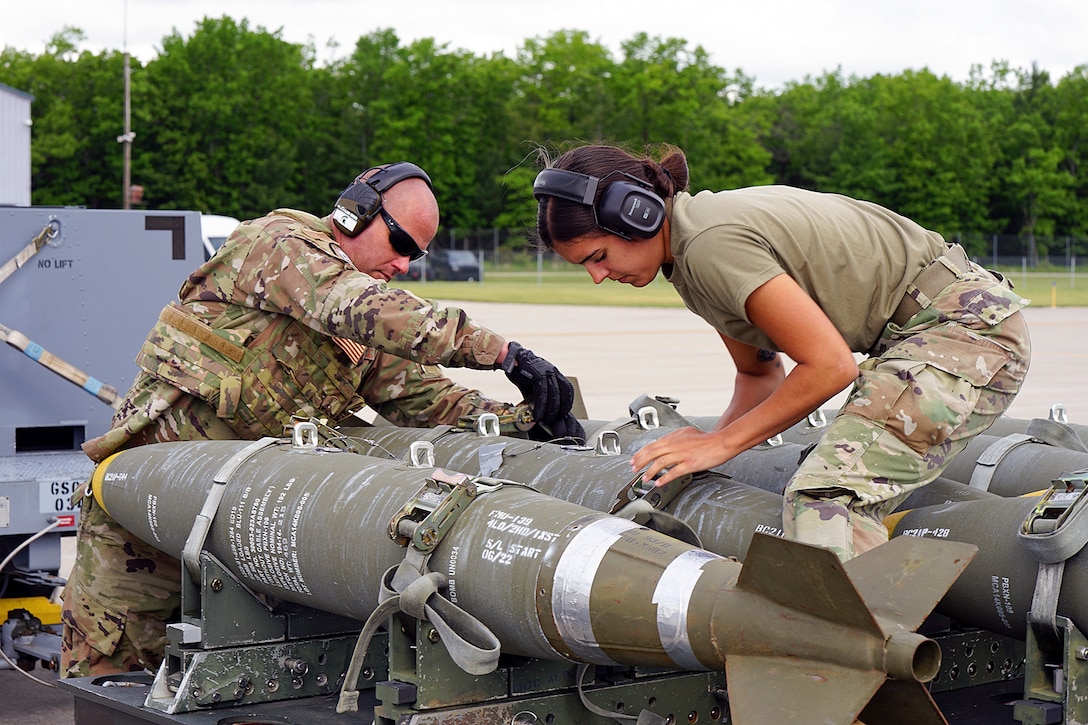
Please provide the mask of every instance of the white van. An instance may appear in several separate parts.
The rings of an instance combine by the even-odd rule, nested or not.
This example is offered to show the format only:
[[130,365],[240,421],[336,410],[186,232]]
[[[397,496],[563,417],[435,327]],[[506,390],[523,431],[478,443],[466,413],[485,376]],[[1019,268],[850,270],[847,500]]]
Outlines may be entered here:
[[240,224],[240,220],[229,216],[206,214],[201,215],[201,229],[202,239],[205,251],[205,260],[210,259],[233,231]]

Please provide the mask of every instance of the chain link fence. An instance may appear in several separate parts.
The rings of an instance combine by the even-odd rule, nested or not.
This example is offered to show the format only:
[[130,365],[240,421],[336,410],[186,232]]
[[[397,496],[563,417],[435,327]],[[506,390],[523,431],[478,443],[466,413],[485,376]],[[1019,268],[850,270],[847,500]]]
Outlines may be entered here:
[[549,272],[568,272],[572,270],[572,266],[550,250],[541,250],[536,247],[534,233],[527,229],[441,229],[430,246],[453,250],[471,250],[490,269],[498,271],[534,271],[539,269]]
[[989,267],[1003,269],[1018,269],[1030,271],[1044,271],[1067,270],[1075,273],[1079,264],[1083,271],[1088,271],[1088,238],[1075,236],[1029,236],[990,234],[960,234],[956,239],[968,252],[973,259]]

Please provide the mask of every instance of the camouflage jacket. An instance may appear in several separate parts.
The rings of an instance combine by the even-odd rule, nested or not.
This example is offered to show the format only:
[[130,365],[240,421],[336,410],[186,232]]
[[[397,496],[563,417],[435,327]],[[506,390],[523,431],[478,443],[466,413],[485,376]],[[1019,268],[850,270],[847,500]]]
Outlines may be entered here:
[[[151,440],[176,440],[207,437],[224,423],[241,439],[280,434],[293,417],[321,417],[337,423],[367,404],[396,424],[415,426],[454,424],[460,416],[483,412],[509,413],[514,408],[451,382],[435,365],[492,368],[505,340],[471,321],[461,309],[440,307],[358,271],[337,246],[327,220],[294,210],[277,210],[263,218],[242,224],[214,256],[189,276],[179,291],[179,302],[167,306],[136,357],[141,371],[107,434],[83,446],[95,461],[114,451]],[[166,422],[168,409],[186,408]]]

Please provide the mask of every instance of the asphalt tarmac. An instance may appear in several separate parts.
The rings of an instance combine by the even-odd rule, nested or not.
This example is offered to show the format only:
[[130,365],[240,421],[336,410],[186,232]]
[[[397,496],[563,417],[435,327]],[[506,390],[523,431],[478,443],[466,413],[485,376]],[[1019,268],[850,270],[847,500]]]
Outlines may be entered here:
[[[678,412],[690,416],[718,416],[729,402],[735,370],[720,339],[704,321],[685,309],[627,308],[448,302],[465,310],[473,319],[518,342],[556,364],[564,373],[577,379],[590,420],[614,420],[628,415],[628,404],[643,394],[678,398]],[[1088,308],[1053,308],[1038,306],[1025,310],[1031,331],[1034,358],[1024,387],[1007,414],[1017,418],[1047,417],[1054,405],[1063,405],[1069,422],[1088,423],[1088,386],[1080,376],[1088,369]],[[74,722],[72,694],[35,683],[8,668],[0,670],[0,725],[70,725]],[[498,372],[452,369],[450,377],[496,398],[507,400],[517,397],[517,390]],[[56,674],[36,668],[31,674],[55,684]],[[73,539],[64,539],[65,561],[70,565]],[[842,393],[821,407],[838,407]]]
[[[686,309],[543,306],[450,302],[462,307],[473,319],[518,342],[557,365],[567,375],[577,378],[590,419],[610,420],[627,415],[628,404],[642,394],[679,398],[678,412],[690,416],[716,416],[725,410],[731,397],[735,369],[719,336],[700,318]],[[1039,306],[1025,309],[1032,337],[1033,357],[1026,383],[1007,414],[1015,418],[1047,417],[1052,405],[1064,405],[1070,422],[1088,423],[1088,384],[1079,376],[1088,369],[1088,308],[1054,308]],[[504,401],[518,394],[502,375],[487,371],[450,369],[450,377]],[[844,393],[832,398],[824,407],[838,407],[845,397]]]

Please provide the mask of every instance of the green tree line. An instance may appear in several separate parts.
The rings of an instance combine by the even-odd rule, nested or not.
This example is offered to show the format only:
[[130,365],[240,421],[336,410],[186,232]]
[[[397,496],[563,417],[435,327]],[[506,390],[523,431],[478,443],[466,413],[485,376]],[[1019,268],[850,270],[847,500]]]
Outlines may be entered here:
[[[226,17],[203,19],[188,38],[175,31],[162,39],[159,55],[144,64],[131,59],[132,181],[144,187],[143,207],[194,210],[250,218],[284,205],[323,213],[350,179],[369,165],[406,158],[422,165],[433,177],[446,228],[526,229],[536,213],[531,188],[542,148],[555,155],[574,143],[604,141],[637,150],[660,143],[672,143],[688,153],[693,191],[779,183],[848,194],[886,205],[952,238],[959,237],[988,255],[987,235],[1013,235],[1032,245],[1064,235],[1088,255],[1088,180],[1082,170],[1088,161],[1088,64],[1057,80],[1040,68],[1018,69],[1000,61],[973,68],[968,82],[956,82],[923,69],[863,78],[832,72],[793,81],[774,91],[761,89],[741,69],[725,70],[684,40],[636,34],[615,54],[577,30],[524,40],[513,59],[501,54],[479,56],[425,39],[403,44],[391,29],[360,36],[350,55],[318,64],[313,46],[289,43],[277,33]],[[0,53],[0,82],[33,95],[32,203],[121,207],[124,53],[81,51],[82,31],[64,27],[39,56],[7,46]]]

